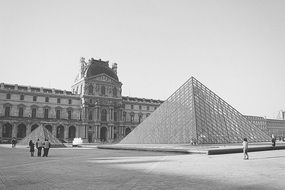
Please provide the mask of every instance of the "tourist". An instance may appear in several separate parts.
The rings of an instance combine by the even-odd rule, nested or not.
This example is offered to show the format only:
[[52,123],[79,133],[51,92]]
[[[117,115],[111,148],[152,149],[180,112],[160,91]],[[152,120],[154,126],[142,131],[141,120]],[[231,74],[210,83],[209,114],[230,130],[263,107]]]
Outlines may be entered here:
[[34,155],[34,150],[35,152],[34,147],[35,145],[31,139],[29,142],[29,144],[31,155],[32,158]]
[[13,137],[11,143],[12,143],[12,147],[13,149],[16,145],[16,141],[17,142],[15,137]]
[[43,144],[44,150],[43,158],[44,157],[48,157],[48,155],[49,149],[51,145],[49,141],[47,140],[49,139],[45,139],[44,146]]
[[38,151],[38,152],[37,156],[40,157],[41,157],[41,153],[43,146],[43,142],[38,139],[36,143],[36,147]]
[[276,144],[276,140],[273,134],[272,136],[272,141],[271,139],[272,145],[272,149],[275,149]]
[[248,143],[247,138],[244,138],[243,141],[242,146],[243,144],[243,148],[244,160],[247,159],[248,160],[249,159],[248,152]]

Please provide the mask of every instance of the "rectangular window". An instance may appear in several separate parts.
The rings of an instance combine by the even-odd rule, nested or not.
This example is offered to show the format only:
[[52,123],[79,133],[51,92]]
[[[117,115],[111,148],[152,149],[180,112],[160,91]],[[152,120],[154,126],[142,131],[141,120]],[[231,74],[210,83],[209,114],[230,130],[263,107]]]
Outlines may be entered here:
[[134,109],[134,107],[135,106],[131,105],[131,109]]
[[56,110],[56,119],[60,119],[60,110]]
[[123,121],[126,121],[126,112],[123,112]]
[[23,117],[23,111],[24,111],[23,107],[20,107],[19,110],[19,117]]
[[49,111],[48,107],[47,109],[46,107],[44,110],[44,118],[47,119],[48,119]]
[[114,121],[117,121],[117,112],[114,112]]
[[149,106],[147,106],[147,110],[149,110]]
[[143,109],[142,108],[141,104],[140,106],[139,104],[139,110]]
[[72,111],[70,110],[68,110],[68,119],[71,120],[72,118]]
[[88,117],[89,120],[92,120],[92,113],[93,115],[92,111],[90,111]]
[[61,99],[59,98],[57,98],[57,102],[58,104],[61,103]]
[[36,110],[37,112],[36,108],[32,108],[32,118],[36,118]]
[[20,100],[24,100],[24,95],[22,93],[20,96]]
[[69,104],[72,104],[72,100],[70,98],[68,101]]
[[49,102],[49,97],[45,97],[45,102]]
[[33,96],[33,101],[37,101],[37,96]]
[[10,107],[5,107],[5,117],[9,117],[10,115]]
[[6,99],[11,99],[11,94],[7,93],[9,94],[6,94]]

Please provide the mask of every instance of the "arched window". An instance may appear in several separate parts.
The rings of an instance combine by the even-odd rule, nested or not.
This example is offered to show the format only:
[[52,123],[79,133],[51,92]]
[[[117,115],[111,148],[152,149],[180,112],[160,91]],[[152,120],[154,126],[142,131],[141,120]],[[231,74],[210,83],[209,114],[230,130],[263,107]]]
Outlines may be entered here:
[[26,135],[26,126],[24,124],[20,124],[19,126],[18,124],[17,133],[17,138],[24,138]]
[[131,130],[128,126],[125,130],[125,135],[128,135],[131,131]]
[[106,109],[102,109],[101,114],[101,121],[107,121],[107,113]]
[[104,91],[106,91],[105,86],[101,86],[101,94],[104,95],[107,93]]
[[142,119],[143,115],[141,114],[139,114],[139,123],[143,122],[142,121]]
[[12,125],[9,123],[7,123],[3,126],[2,131],[2,137],[7,138],[11,138],[12,136]]
[[61,125],[60,125],[57,127],[56,136],[58,139],[63,139],[64,137],[64,127]]
[[77,129],[73,126],[70,126],[69,129],[68,138],[71,139],[75,138],[76,130]]
[[48,131],[52,133],[52,126],[50,125],[46,125],[45,127]]
[[117,97],[117,88],[115,86],[113,89],[113,97]]
[[93,94],[93,85],[91,83],[88,88],[88,94],[91,95]]

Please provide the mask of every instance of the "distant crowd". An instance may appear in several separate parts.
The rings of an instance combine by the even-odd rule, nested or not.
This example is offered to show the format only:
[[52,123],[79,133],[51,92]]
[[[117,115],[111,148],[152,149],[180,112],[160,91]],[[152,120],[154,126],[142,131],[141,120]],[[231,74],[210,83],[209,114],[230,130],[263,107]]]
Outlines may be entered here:
[[[35,149],[35,145],[37,149],[37,156],[40,157],[42,156],[43,157],[48,157],[49,150],[51,146],[51,144],[48,139],[46,139],[43,141],[42,141],[39,139],[38,138],[35,144],[32,140],[29,141],[29,145],[31,156],[32,158],[34,155]],[[13,137],[11,142],[12,144],[12,148],[15,148],[17,143],[17,141],[15,137]],[[42,154],[42,149],[43,151],[43,155]]]

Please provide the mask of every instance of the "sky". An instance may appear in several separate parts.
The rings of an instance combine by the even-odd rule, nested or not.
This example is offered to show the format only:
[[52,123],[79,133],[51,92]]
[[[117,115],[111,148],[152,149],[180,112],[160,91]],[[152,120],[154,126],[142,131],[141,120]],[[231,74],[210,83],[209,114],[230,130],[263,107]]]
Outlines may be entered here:
[[120,0],[13,0],[0,0],[0,82],[14,84],[70,90],[76,76],[80,70],[80,57],[108,60],[112,65],[115,61],[118,65],[118,76],[123,85],[121,94],[128,96],[165,100],[188,79],[193,76],[243,114],[261,116],[269,118],[277,118],[279,110],[285,110],[285,12],[285,1],[270,0]]

